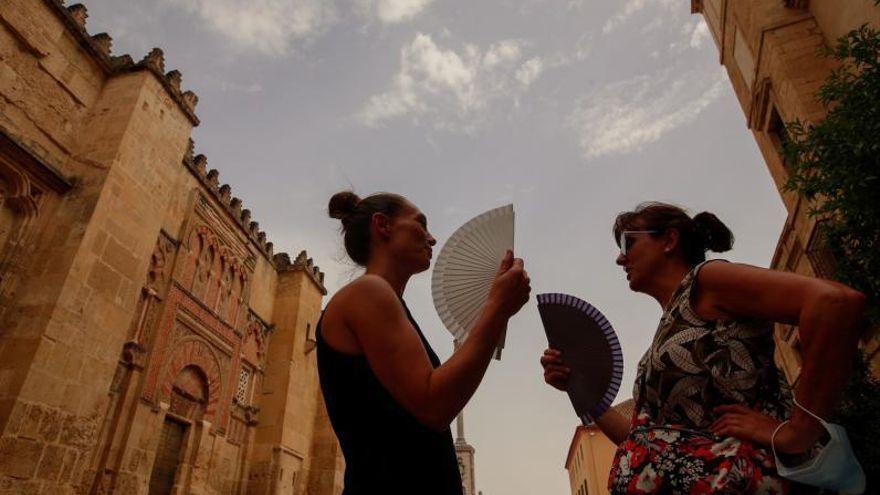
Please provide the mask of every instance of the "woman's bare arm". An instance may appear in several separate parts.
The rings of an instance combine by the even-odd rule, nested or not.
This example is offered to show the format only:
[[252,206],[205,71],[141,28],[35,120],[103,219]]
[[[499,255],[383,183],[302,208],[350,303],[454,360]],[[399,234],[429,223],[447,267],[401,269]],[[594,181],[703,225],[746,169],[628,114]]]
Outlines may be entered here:
[[620,444],[626,439],[630,432],[630,418],[627,418],[610,407],[603,415],[598,418],[594,419],[595,423],[604,434],[615,444]]
[[[795,274],[730,263],[711,263],[704,266],[698,277],[697,309],[708,308],[727,317],[750,317],[798,325],[803,352],[803,364],[796,392],[797,399],[805,407],[822,417],[828,417],[839,400],[844,385],[851,371],[851,366],[865,322],[866,298],[863,294],[839,283]],[[792,412],[789,432],[780,431],[779,441],[790,451],[802,451],[814,444],[821,434],[821,426],[807,414],[796,407]]]
[[348,295],[334,311],[343,311],[345,324],[356,337],[371,368],[381,383],[399,403],[425,425],[438,430],[445,429],[466,404],[481,381],[502,332],[506,328],[508,319],[527,301],[529,292],[528,279],[521,260],[508,260],[507,267],[500,272],[485,308],[466,340],[448,361],[437,368],[433,368],[416,330],[409,321],[397,295],[386,281],[379,276],[365,275],[347,287]]

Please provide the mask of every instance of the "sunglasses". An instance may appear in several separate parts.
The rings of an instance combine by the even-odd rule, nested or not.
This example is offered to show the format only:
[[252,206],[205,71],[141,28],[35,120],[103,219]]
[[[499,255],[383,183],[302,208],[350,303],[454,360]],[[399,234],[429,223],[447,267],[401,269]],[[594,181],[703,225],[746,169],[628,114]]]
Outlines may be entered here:
[[659,230],[625,230],[620,232],[619,237],[620,254],[626,256],[628,247],[627,242],[627,236],[634,234],[650,234],[659,233]]

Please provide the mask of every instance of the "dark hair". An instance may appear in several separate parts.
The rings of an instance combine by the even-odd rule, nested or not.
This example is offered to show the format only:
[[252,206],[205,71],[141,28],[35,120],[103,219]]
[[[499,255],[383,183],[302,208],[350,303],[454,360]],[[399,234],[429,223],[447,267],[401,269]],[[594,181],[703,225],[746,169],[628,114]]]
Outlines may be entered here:
[[351,259],[359,265],[364,266],[368,263],[371,254],[370,249],[371,221],[374,214],[379,212],[393,218],[408,201],[402,196],[391,193],[376,193],[362,199],[351,191],[343,191],[333,195],[329,201],[328,212],[330,217],[341,220],[346,251]]
[[615,220],[613,230],[615,241],[619,243],[619,236],[622,230],[655,230],[659,232],[652,236],[662,235],[667,229],[676,229],[679,233],[679,242],[685,262],[692,266],[705,261],[705,251],[722,252],[730,250],[734,241],[734,235],[727,226],[712,213],[702,212],[691,218],[685,210],[677,206],[659,202],[646,202],[640,204],[632,211],[620,213]]

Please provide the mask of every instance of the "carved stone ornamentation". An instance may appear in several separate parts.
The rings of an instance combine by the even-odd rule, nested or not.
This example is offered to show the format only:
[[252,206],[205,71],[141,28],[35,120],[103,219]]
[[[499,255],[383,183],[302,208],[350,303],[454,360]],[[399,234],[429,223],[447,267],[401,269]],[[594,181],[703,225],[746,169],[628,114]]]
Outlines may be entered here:
[[165,67],[164,52],[159,48],[153,48],[141,61],[141,63],[161,73],[165,73]]
[[80,28],[85,29],[86,21],[88,17],[87,9],[84,5],[80,3],[76,3],[67,7],[67,10],[76,23]]
[[106,33],[99,33],[91,37],[95,43],[100,49],[103,54],[109,57],[111,53],[112,47],[112,38]]

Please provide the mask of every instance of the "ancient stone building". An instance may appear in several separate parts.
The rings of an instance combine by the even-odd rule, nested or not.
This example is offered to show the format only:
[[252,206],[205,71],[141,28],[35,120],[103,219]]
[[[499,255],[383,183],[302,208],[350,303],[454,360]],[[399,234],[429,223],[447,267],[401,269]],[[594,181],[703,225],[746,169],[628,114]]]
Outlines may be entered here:
[[[605,495],[609,493],[607,487],[610,470],[613,462],[617,447],[592,421],[590,424],[577,426],[573,435],[565,462],[565,467],[568,472],[572,495]],[[632,416],[635,404],[633,399],[628,399],[612,407],[616,412],[627,418]]]
[[256,222],[201,155],[194,156],[190,133],[197,122],[195,94],[181,90],[181,72],[165,70],[162,50],[155,49],[137,63],[129,55],[111,56],[111,37],[86,33],[86,8],[56,0],[11,0],[0,2],[0,493],[245,494],[338,494],[342,485],[341,456],[317,388],[313,331],[325,292],[322,274],[304,252],[292,260],[287,254],[276,254]]
[[[783,141],[787,138],[783,123],[792,121],[817,122],[824,118],[824,109],[814,96],[833,68],[833,61],[819,55],[819,47],[833,45],[836,39],[865,23],[880,26],[880,8],[870,0],[691,0],[692,13],[702,13],[720,53],[720,62],[726,68],[735,93],[744,111],[747,125],[753,134],[788,211],[788,215],[770,267],[827,278],[833,274],[833,260],[825,248],[815,219],[808,216],[809,206],[801,196],[782,189],[788,178],[785,162],[780,152]],[[801,367],[797,329],[789,325],[778,325],[776,335],[778,347],[777,360],[792,382],[797,380]],[[880,339],[875,331],[865,339],[865,350],[877,370],[880,363]]]

